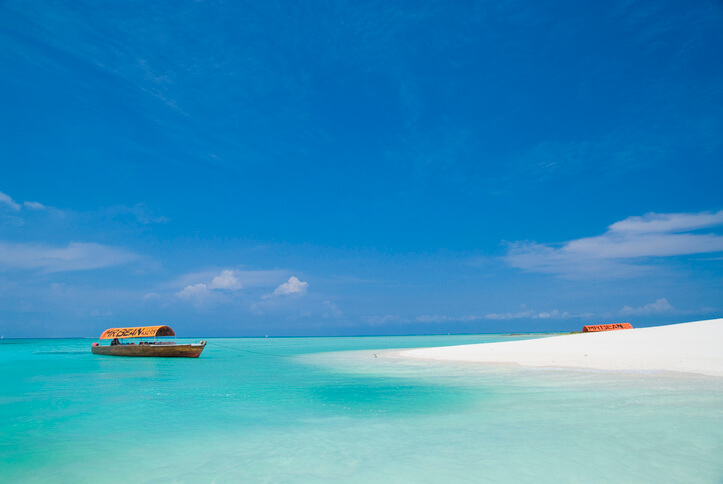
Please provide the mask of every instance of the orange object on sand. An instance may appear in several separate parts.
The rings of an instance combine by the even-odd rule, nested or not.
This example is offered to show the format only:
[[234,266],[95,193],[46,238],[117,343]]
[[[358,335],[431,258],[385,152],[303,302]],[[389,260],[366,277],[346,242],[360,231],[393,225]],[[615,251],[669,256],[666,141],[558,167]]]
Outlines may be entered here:
[[615,324],[589,325],[583,326],[583,332],[596,332],[616,330],[633,329],[632,325],[629,323],[617,323]]

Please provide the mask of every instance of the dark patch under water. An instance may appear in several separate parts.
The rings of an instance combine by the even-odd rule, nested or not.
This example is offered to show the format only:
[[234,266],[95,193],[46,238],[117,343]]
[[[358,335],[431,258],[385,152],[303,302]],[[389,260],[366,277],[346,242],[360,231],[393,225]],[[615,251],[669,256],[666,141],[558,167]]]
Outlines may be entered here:
[[34,354],[38,354],[51,355],[55,354],[59,355],[72,354],[86,354],[89,352],[87,351],[40,351],[38,352],[34,352]]

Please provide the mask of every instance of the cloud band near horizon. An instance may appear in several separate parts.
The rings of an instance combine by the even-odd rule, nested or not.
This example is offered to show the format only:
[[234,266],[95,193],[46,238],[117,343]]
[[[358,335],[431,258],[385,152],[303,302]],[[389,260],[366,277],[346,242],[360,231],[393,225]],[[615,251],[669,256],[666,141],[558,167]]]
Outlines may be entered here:
[[577,239],[558,244],[543,244],[535,242],[514,242],[509,244],[507,254],[502,258],[509,266],[531,272],[543,272],[571,278],[600,277],[625,277],[646,272],[650,267],[641,262],[645,258],[681,256],[686,255],[723,252],[723,236],[713,233],[702,234],[695,231],[723,226],[723,210],[716,212],[648,214],[641,217],[633,216],[610,225],[605,233],[598,236]]

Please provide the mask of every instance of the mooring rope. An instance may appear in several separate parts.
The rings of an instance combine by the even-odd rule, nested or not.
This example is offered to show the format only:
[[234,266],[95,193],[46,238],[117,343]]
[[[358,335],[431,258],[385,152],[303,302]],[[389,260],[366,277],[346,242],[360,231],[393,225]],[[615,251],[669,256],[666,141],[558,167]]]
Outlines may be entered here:
[[299,358],[299,356],[291,355],[286,355],[278,354],[263,352],[256,351],[240,348],[229,346],[214,342],[207,341],[207,344],[213,344],[213,345],[229,349],[237,352],[241,352],[257,354],[261,355],[278,357],[289,358]]

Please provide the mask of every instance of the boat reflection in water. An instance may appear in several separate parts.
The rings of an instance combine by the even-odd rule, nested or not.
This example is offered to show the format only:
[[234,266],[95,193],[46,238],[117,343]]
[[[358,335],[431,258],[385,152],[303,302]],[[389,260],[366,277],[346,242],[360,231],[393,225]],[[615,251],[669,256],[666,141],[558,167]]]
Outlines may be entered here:
[[[184,357],[195,358],[199,357],[205,346],[207,341],[189,344],[179,344],[175,342],[175,333],[169,326],[154,326],[123,328],[111,328],[102,333],[99,340],[112,340],[109,345],[94,343],[91,347],[92,353],[98,355],[144,357]],[[158,337],[173,337],[174,341],[159,341]],[[127,341],[132,338],[132,342]]]

